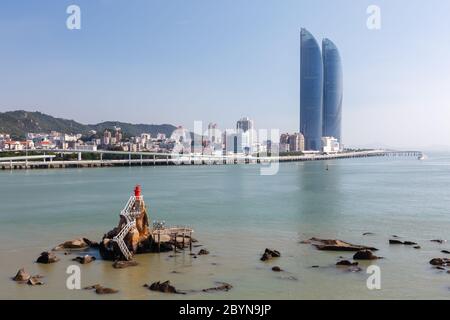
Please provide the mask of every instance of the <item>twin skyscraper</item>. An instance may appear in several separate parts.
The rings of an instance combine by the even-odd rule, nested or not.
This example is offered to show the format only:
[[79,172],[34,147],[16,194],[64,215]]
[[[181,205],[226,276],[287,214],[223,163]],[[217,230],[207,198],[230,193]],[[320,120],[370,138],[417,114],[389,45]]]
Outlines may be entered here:
[[334,137],[342,145],[341,136],[342,106],[343,96],[343,76],[341,58],[338,50],[335,44],[327,38],[322,41],[322,51],[313,35],[305,29],[301,28],[300,86],[300,132],[304,135],[305,143],[305,150],[317,151],[322,149],[322,137]]

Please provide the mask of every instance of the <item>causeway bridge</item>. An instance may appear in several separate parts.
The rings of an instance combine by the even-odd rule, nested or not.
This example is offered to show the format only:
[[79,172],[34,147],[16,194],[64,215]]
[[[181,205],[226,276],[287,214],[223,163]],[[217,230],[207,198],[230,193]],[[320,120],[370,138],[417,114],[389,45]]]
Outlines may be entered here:
[[[352,151],[333,154],[307,153],[309,154],[286,156],[246,155],[240,154],[224,155],[220,156],[214,155],[188,154],[163,153],[147,152],[136,152],[101,150],[92,151],[88,150],[57,149],[55,150],[32,150],[33,155],[22,155],[10,157],[3,157],[1,156],[4,151],[0,151],[0,169],[6,170],[23,169],[56,168],[110,167],[113,166],[138,166],[179,165],[214,165],[237,164],[256,164],[278,162],[293,162],[326,160],[356,158],[375,157],[413,157],[419,159],[423,159],[423,153],[419,151],[373,150]],[[77,154],[76,159],[70,160],[55,160],[56,156],[65,154]],[[92,160],[82,159],[84,154],[97,154],[99,159]],[[104,159],[104,155],[115,155],[115,159]]]

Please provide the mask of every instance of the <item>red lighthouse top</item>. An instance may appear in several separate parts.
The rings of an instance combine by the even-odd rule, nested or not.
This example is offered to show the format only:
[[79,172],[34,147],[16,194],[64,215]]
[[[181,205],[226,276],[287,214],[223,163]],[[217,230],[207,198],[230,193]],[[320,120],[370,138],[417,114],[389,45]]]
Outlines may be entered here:
[[136,185],[134,191],[135,197],[140,197],[141,195],[141,187],[140,185]]

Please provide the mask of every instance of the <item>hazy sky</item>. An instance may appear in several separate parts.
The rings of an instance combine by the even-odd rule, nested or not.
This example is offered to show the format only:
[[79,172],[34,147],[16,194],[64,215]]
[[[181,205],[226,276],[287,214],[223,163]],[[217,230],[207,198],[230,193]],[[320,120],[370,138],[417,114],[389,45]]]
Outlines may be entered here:
[[[248,116],[254,119],[257,128],[278,128],[282,131],[299,131],[299,29],[305,26],[320,42],[323,37],[331,38],[340,49],[344,71],[343,138],[346,145],[379,145],[396,147],[450,145],[450,2],[446,0],[369,0],[304,0],[71,0],[48,0],[32,1],[17,0],[0,2],[0,111],[19,109],[36,110],[86,123],[115,120],[139,123],[169,123],[193,128],[193,120],[217,122],[221,128],[232,128],[239,117]],[[66,25],[66,7],[74,3],[81,7],[81,30],[67,30]],[[373,3],[381,8],[381,31],[368,30],[366,9]]]

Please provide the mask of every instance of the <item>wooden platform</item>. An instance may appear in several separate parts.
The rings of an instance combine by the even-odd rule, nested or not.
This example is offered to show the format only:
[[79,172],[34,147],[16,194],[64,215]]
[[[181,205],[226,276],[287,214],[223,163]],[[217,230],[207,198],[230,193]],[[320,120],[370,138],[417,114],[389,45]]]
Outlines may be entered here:
[[151,230],[152,237],[156,242],[159,249],[161,242],[172,242],[174,245],[174,252],[178,246],[184,249],[188,244],[191,251],[192,249],[192,234],[194,231],[193,229],[186,227],[181,227],[175,226],[177,227],[170,227],[159,229],[155,229]]

